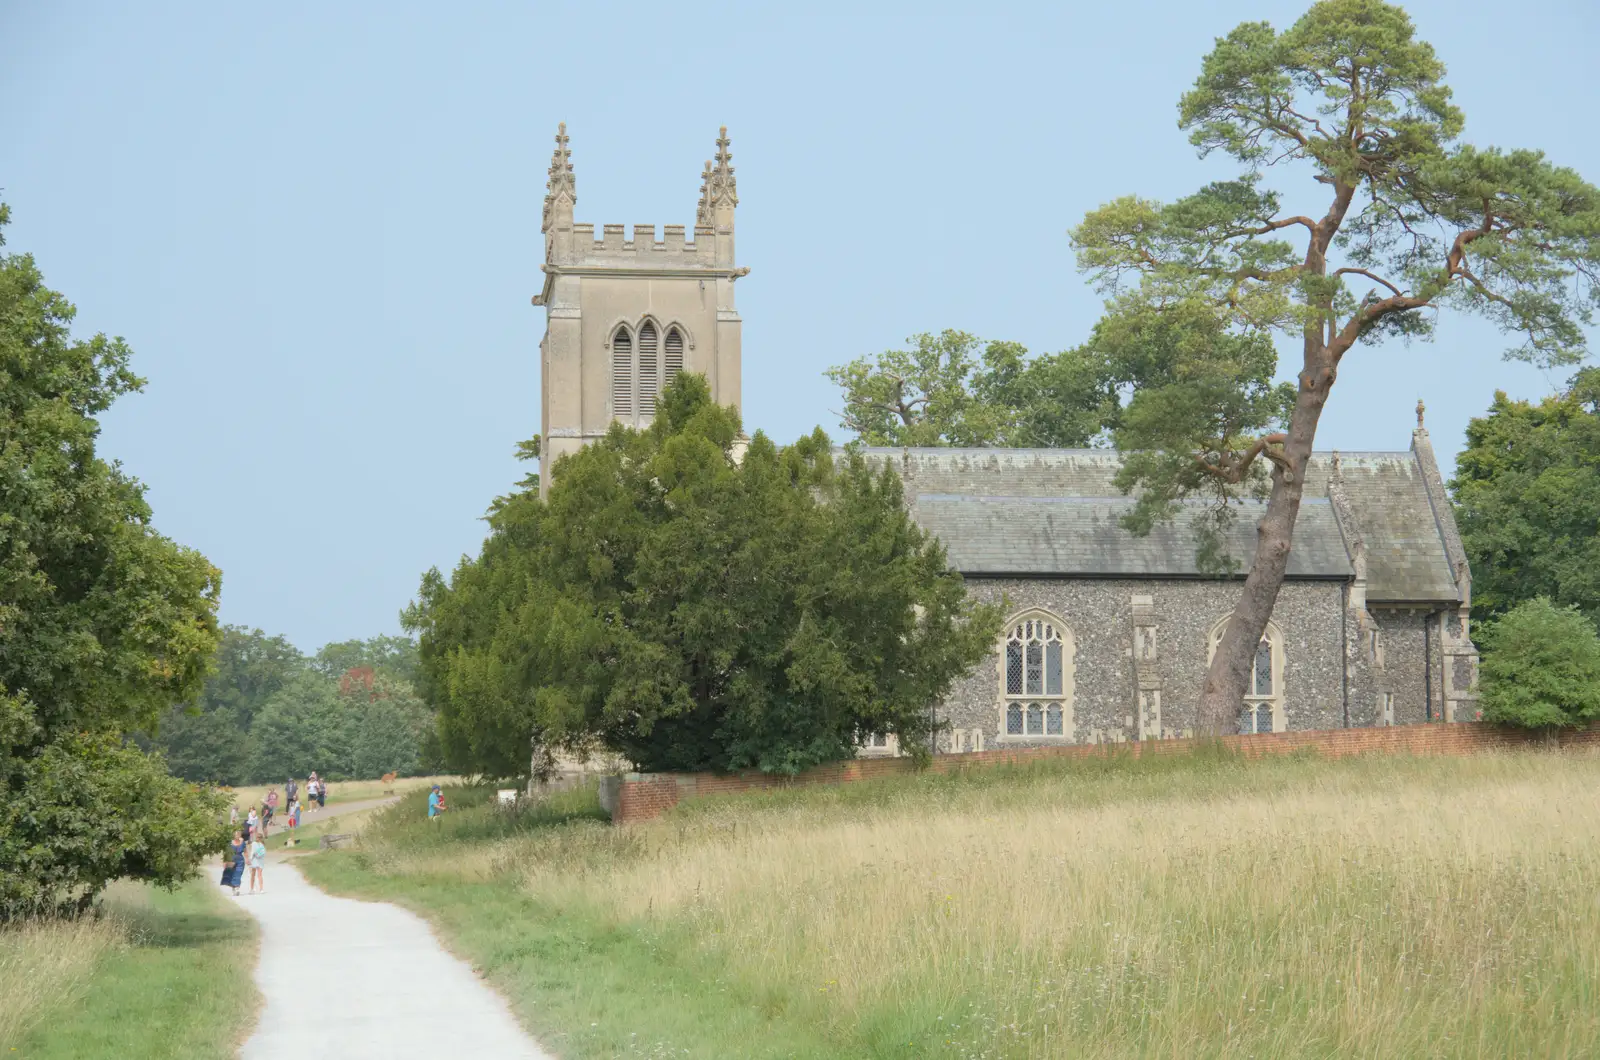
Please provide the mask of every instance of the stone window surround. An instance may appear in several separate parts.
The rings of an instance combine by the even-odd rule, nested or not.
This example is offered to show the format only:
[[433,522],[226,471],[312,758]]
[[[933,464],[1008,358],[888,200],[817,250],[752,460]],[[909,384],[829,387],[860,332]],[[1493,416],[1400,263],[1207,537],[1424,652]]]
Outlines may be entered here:
[[[995,744],[1000,745],[1010,743],[1072,743],[1076,736],[1074,715],[1076,636],[1072,628],[1058,615],[1043,608],[1031,607],[1013,614],[1002,628],[997,644],[997,687],[999,694],[996,709]],[[1007,692],[1007,644],[1016,626],[1029,621],[1049,622],[1059,633],[1062,646],[1062,685],[1060,695],[1012,695]],[[1009,733],[1007,727],[1007,710],[1014,705],[1021,705],[1025,711],[1030,704],[1059,704],[1062,715],[1062,732],[1058,734],[1046,733]]]
[[[636,321],[621,318],[614,320],[601,347],[612,355],[607,404],[609,418],[621,421],[627,426],[643,429],[653,420],[655,403],[677,372],[687,370],[687,351],[695,349],[695,344],[687,327],[675,320],[663,324],[653,313],[647,313]],[[640,346],[639,341],[642,331],[647,325],[655,331],[655,389],[651,396],[652,408],[648,413],[641,407],[643,394],[639,378]],[[629,356],[629,395],[631,407],[627,412],[619,414],[616,405],[618,394],[614,346],[620,335],[623,339]],[[679,361],[674,371],[667,363],[669,339],[673,332],[677,332]]]
[[897,757],[901,754],[897,736],[893,734],[865,734],[858,742],[858,757]]
[[[1272,732],[1283,732],[1287,730],[1283,677],[1285,656],[1284,651],[1285,639],[1280,629],[1270,619],[1262,635],[1271,648],[1271,664],[1272,694],[1267,696],[1247,694],[1244,698],[1254,712],[1263,703],[1271,706]],[[1232,616],[1228,614],[1213,624],[1207,638],[1208,649],[1207,666],[1212,661],[1224,630]]]

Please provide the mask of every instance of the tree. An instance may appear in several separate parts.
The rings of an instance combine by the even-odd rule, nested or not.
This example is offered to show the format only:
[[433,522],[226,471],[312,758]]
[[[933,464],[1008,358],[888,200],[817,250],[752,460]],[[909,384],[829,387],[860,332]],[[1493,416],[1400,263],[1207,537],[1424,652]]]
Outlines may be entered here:
[[366,668],[407,683],[416,683],[418,661],[415,640],[406,636],[379,635],[364,640],[356,639],[328,644],[319,650],[312,661],[312,665],[327,676],[338,678],[353,669]]
[[1559,608],[1542,596],[1517,605],[1481,630],[1486,650],[1479,674],[1484,720],[1547,730],[1576,726],[1600,719],[1600,638],[1593,623],[1574,608]]
[[[1265,23],[1243,23],[1217,42],[1179,108],[1180,123],[1203,158],[1217,150],[1237,160],[1242,172],[1168,205],[1128,196],[1092,211],[1071,235],[1081,265],[1110,294],[1109,315],[1135,318],[1204,308],[1235,334],[1281,333],[1299,340],[1301,365],[1286,429],[1233,437],[1216,428],[1214,413],[1198,400],[1183,409],[1188,444],[1170,446],[1222,489],[1247,487],[1264,459],[1271,484],[1253,558],[1240,598],[1204,683],[1198,723],[1205,731],[1224,732],[1242,697],[1249,663],[1283,580],[1317,424],[1345,354],[1359,346],[1429,335],[1433,311],[1448,308],[1480,313],[1521,339],[1508,355],[1544,365],[1573,364],[1583,356],[1600,260],[1600,194],[1573,171],[1554,166],[1539,151],[1481,148],[1457,142],[1464,120],[1443,80],[1444,66],[1401,9],[1375,0],[1322,0],[1281,34]],[[1299,214],[1282,208],[1282,194],[1264,183],[1264,171],[1289,164],[1306,168],[1322,208]],[[1169,480],[1184,461],[1173,459],[1149,467],[1138,484],[1181,495],[1187,487]]]
[[[74,307],[45,285],[31,255],[0,255],[0,797],[0,919],[87,908],[110,880],[126,875],[172,886],[190,874],[198,857],[222,847],[221,799],[168,776],[162,761],[125,741],[131,732],[150,731],[169,706],[197,696],[218,639],[215,613],[221,575],[199,554],[156,533],[141,485],[96,453],[99,413],[143,383],[130,369],[130,351],[121,339],[70,337]],[[0,235],[10,212],[0,203]]]
[[[377,777],[389,772],[405,775],[413,774],[423,762],[424,752],[435,729],[436,719],[409,683],[366,668],[358,668],[347,672],[339,685],[340,703],[348,718],[349,756],[354,777]],[[365,680],[352,680],[357,675],[362,675]]]
[[971,605],[939,545],[909,519],[893,469],[874,471],[859,454],[835,459],[821,431],[781,450],[758,432],[737,460],[738,417],[712,403],[704,379],[685,373],[663,393],[653,424],[641,432],[614,425],[606,437],[559,462],[547,504],[527,490],[511,497],[490,517],[491,534],[479,559],[463,561],[449,582],[431,571],[405,622],[419,633],[426,688],[439,699],[444,750],[458,768],[504,775],[527,772],[536,746],[580,746],[595,739],[647,769],[754,769],[788,773],[852,755],[864,733],[897,733],[908,748],[927,748],[930,704],[989,651],[1000,619],[996,608]]
[[827,370],[827,376],[844,390],[845,406],[840,422],[868,445],[901,446],[945,446],[1084,447],[1092,444],[1115,419],[1118,395],[1102,359],[1080,349],[1030,359],[1020,343],[983,341],[965,332],[946,330],[937,335],[925,333],[910,337],[914,350],[891,350]]
[[331,679],[310,671],[294,678],[264,704],[254,722],[250,776],[258,783],[305,777],[313,770],[337,780],[352,776],[352,717]]
[[307,669],[307,659],[282,636],[267,637],[261,630],[229,625],[224,627],[210,675],[196,704],[174,706],[162,718],[154,740],[176,775],[195,781],[208,781],[232,785],[247,782],[252,766],[251,729],[258,712],[272,696]]
[[1487,416],[1473,419],[1467,429],[1468,446],[1459,456],[1452,486],[1463,544],[1473,566],[1473,617],[1485,621],[1539,595],[1558,605],[1577,606],[1591,621],[1600,622],[1600,369],[1588,368],[1575,375],[1566,391],[1536,404],[1512,400],[1498,391]]

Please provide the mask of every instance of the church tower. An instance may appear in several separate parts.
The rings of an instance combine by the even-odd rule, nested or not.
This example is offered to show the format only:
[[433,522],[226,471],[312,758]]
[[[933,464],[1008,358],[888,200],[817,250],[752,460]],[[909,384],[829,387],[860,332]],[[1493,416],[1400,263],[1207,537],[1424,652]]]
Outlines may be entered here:
[[547,310],[546,334],[541,344],[541,490],[547,493],[554,460],[604,435],[614,420],[637,428],[650,424],[660,392],[680,370],[704,374],[717,404],[740,406],[741,321],[734,303],[734,281],[750,271],[735,265],[734,220],[737,195],[726,127],[721,128],[714,160],[706,161],[692,241],[686,240],[684,225],[665,225],[658,241],[655,224],[635,224],[629,240],[622,224],[606,224],[598,241],[592,224],[574,223],[575,180],[564,122],[560,125],[549,173],[542,222],[545,246],[543,289],[531,301]]

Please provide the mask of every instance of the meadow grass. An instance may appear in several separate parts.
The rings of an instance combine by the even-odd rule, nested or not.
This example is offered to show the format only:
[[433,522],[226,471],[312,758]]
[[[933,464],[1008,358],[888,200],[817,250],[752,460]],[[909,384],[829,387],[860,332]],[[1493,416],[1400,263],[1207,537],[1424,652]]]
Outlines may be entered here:
[[[385,784],[379,779],[343,781],[330,781],[327,805],[378,799],[391,790],[403,794],[418,790],[426,790],[433,784],[460,783],[460,778],[452,776],[420,776],[399,778],[392,784]],[[232,797],[233,803],[242,813],[252,806],[261,807],[268,791],[275,788],[280,794],[279,814],[288,809],[282,782],[257,785],[248,785],[221,789]],[[305,777],[296,777],[296,781],[300,786],[303,800]]]
[[19,926],[0,932],[0,1056],[45,1060],[113,1056],[121,1060],[208,1060],[232,1054],[255,1024],[259,1000],[252,978],[257,949],[254,921],[220,896],[210,877],[201,877],[171,892],[128,882],[109,888],[99,917]]
[[85,918],[73,921],[41,921],[13,925],[0,930],[0,1056],[10,1055],[24,1037],[59,1004],[70,1004],[81,996],[101,960],[125,942],[121,924],[102,919]]
[[359,852],[310,859],[311,875],[338,888],[399,899],[427,916],[507,994],[524,1020],[563,1056],[1026,1057],[1600,1056],[1600,757],[1547,753],[1444,759],[1246,760],[1215,752],[1179,758],[1053,763],[690,802],[659,822],[617,830],[593,819],[579,794],[518,820],[455,795],[457,817],[429,826],[404,805],[375,819]]

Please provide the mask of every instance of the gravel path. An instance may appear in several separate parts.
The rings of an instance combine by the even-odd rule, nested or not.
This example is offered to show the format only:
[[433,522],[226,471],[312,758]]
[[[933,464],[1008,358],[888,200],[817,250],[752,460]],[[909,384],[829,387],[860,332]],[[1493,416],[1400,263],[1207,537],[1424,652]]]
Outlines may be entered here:
[[445,952],[423,919],[394,905],[334,897],[309,884],[288,860],[269,857],[266,872],[268,891],[235,899],[261,922],[262,938],[256,980],[266,1000],[257,1030],[242,1048],[242,1060],[306,1060],[311,1057],[365,1060],[488,1058],[495,1060],[552,1060],[519,1027],[502,999],[475,976],[467,964]]

